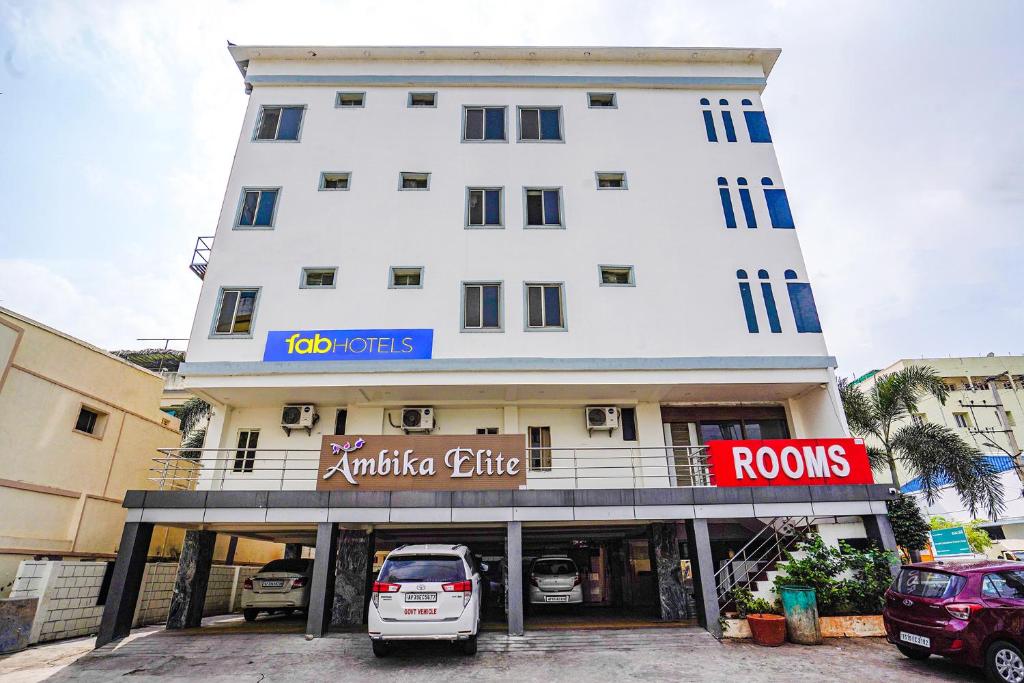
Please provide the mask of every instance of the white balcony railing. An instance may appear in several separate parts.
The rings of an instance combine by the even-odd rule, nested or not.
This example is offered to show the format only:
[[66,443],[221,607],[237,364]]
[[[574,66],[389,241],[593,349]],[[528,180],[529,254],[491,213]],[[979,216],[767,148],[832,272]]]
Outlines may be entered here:
[[[599,447],[527,449],[527,489],[708,487],[715,485],[708,467],[706,447]],[[155,458],[149,479],[161,490],[316,490],[320,462],[319,451],[315,449],[176,449],[159,449],[161,455]]]

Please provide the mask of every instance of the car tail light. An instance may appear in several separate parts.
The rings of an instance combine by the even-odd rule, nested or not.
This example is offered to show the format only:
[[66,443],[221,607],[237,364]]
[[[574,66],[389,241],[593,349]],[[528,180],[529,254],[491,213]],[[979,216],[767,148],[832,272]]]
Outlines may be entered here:
[[971,603],[953,603],[945,606],[946,611],[955,618],[963,620],[969,620],[972,614],[982,609],[982,605]]
[[531,585],[532,585],[539,588],[539,581],[537,577],[532,575],[531,575],[529,579]]
[[292,584],[292,588],[300,588],[304,587],[307,583],[307,577],[301,577],[293,579]]
[[577,575],[574,575],[573,587],[580,585],[581,582],[581,578],[579,574],[575,574]]
[[252,578],[246,578],[244,581],[243,588],[247,590],[252,590],[253,588],[253,582]]
[[395,593],[399,592],[401,588],[400,584],[375,581],[372,586],[372,600],[375,607],[379,605],[379,593]]
[[442,585],[442,590],[445,592],[461,592],[472,591],[472,581],[459,581],[461,582],[447,583]]

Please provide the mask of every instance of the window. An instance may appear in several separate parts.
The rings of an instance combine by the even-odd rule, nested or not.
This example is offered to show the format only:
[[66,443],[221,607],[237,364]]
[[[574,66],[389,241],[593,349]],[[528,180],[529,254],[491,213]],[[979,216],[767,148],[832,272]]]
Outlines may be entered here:
[[334,288],[335,286],[337,268],[332,267],[330,268],[304,268],[302,271],[302,276],[300,288]]
[[737,178],[738,192],[740,197],[741,205],[744,215],[746,225],[748,229],[753,229],[757,228],[757,224],[750,192],[747,186],[747,182],[746,178],[741,177]]
[[482,427],[476,429],[476,435],[498,435],[499,431],[498,427]]
[[547,329],[552,330],[565,330],[563,286],[559,283],[527,283],[525,287],[526,303],[526,329],[531,330]]
[[549,471],[552,465],[551,448],[550,427],[546,426],[540,427],[528,427],[529,453],[529,462],[531,471]]
[[967,417],[967,413],[953,413],[953,419],[956,423],[956,426],[962,429],[966,429],[971,426],[970,418]]
[[741,269],[736,271],[736,276],[739,281],[739,288],[748,330],[749,333],[758,333],[759,329],[750,285],[747,272]]
[[348,190],[350,187],[350,172],[321,172],[320,179],[319,190]]
[[499,331],[503,328],[501,322],[502,318],[501,283],[463,283],[463,331]]
[[762,269],[758,271],[758,278],[762,280],[761,285],[762,294],[769,323],[771,333],[781,333],[781,326],[776,304],[767,270]]
[[277,201],[280,188],[243,188],[242,197],[235,227],[272,227],[274,219]]
[[563,226],[561,212],[561,189],[528,189],[526,191],[526,227]]
[[334,435],[345,435],[347,422],[347,409],[338,409],[336,413],[336,418],[335,422]]
[[252,472],[254,468],[254,464],[259,435],[259,429],[251,429],[247,430],[240,430],[237,442],[237,448],[233,464],[233,472]]
[[627,189],[626,174],[619,172],[596,172],[597,189]]
[[983,585],[983,596],[987,597],[1014,600],[1024,600],[1024,571],[1005,571],[996,573],[990,573],[986,575]]
[[962,577],[943,572],[918,569],[902,568],[896,580],[896,592],[905,595],[926,598],[940,598],[951,597],[959,592],[966,580]]
[[717,181],[723,212],[726,228],[733,229],[737,227],[733,205],[727,179],[724,177],[718,177]]
[[616,93],[602,93],[592,92],[587,94],[589,108],[616,108],[617,104]]
[[710,142],[718,142],[718,139],[713,116],[713,113],[710,108],[710,102],[708,98],[700,98],[700,104],[702,107],[702,113],[706,131],[707,139]]
[[916,413],[911,415],[911,419],[914,425],[919,426],[924,425],[927,421],[926,414],[920,413]]
[[1006,421],[1006,425],[1004,426],[1011,427],[1016,426],[1014,414],[1010,411],[1005,411]]
[[[726,134],[726,138],[728,142],[736,142],[737,140],[731,112],[723,108],[721,115],[724,129]],[[729,105],[728,101],[724,99],[719,99],[719,106],[725,107]]]
[[98,437],[102,437],[103,430],[106,420],[106,414],[83,405],[80,409],[74,428],[75,432],[76,431]]
[[787,288],[798,333],[821,333],[821,327],[810,283],[790,282],[798,278],[794,270],[786,270],[784,274],[787,284]]
[[415,267],[391,267],[389,273],[389,288],[401,289],[402,288],[421,288],[423,283],[423,267],[417,266]]
[[620,409],[620,414],[622,434],[623,441],[637,441],[636,409],[632,407],[625,407]]
[[336,96],[336,107],[364,107],[365,99],[365,92],[338,92]]
[[436,102],[437,92],[410,92],[408,99],[408,107],[425,107],[429,108],[436,107]]
[[505,125],[506,119],[506,107],[464,107],[463,141],[506,141]]
[[214,335],[219,336],[233,335],[238,336],[251,336],[251,326],[254,315],[258,289],[222,289],[218,309],[214,324]]
[[400,184],[399,189],[404,190],[428,190],[430,173],[408,172],[402,172],[400,175]]
[[298,141],[304,106],[262,106],[254,135],[254,140],[261,141]]
[[[744,111],[743,113],[749,136],[750,142],[755,143],[771,143],[772,141],[768,127],[764,111]],[[745,103],[750,101],[744,100]]]
[[773,228],[782,229],[794,229],[795,225],[785,189],[774,188],[774,183],[769,177],[763,177],[762,184],[771,222]]
[[633,266],[607,266],[603,265],[599,267],[601,286],[635,286]]
[[561,107],[535,108],[521,108],[519,110],[519,140],[527,142],[532,141],[562,141],[561,124]]
[[502,188],[467,188],[467,227],[485,227],[490,226],[499,227],[503,225],[503,192]]

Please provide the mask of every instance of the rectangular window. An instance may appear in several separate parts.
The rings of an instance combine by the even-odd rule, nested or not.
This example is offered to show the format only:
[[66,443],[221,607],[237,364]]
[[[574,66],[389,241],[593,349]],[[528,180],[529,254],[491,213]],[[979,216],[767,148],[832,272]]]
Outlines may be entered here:
[[464,118],[463,141],[503,141],[507,140],[505,131],[506,107],[464,107]]
[[500,432],[497,427],[484,427],[476,429],[476,435],[496,435]]
[[927,422],[926,415],[922,413],[911,414],[911,418],[914,425],[921,426]]
[[265,141],[297,141],[304,111],[304,106],[262,106],[258,120],[254,140]]
[[259,429],[252,429],[250,430],[240,430],[238,435],[237,448],[235,455],[233,466],[233,472],[252,472],[254,468],[254,463],[256,455],[255,449],[257,448],[259,435]]
[[519,141],[562,141],[561,124],[561,107],[535,108],[521,108],[519,110],[520,125],[519,130]]
[[389,277],[389,288],[422,288],[423,267],[391,267]]
[[632,407],[625,407],[620,409],[620,415],[623,441],[637,441],[636,409]]
[[350,187],[350,172],[321,172],[319,190],[348,190]]
[[616,93],[600,93],[592,92],[587,94],[588,98],[588,108],[617,108]]
[[534,189],[526,188],[526,226],[531,227],[562,226],[561,193],[560,189]]
[[954,420],[957,427],[962,428],[968,428],[970,423],[968,417],[967,413],[953,413]]
[[236,227],[272,227],[274,219],[276,206],[279,192],[279,188],[243,188],[241,202],[236,222]]
[[467,188],[467,226],[475,226],[479,227],[488,226],[499,227],[503,225],[502,207],[503,203],[503,188]]
[[550,470],[552,465],[551,448],[550,427],[546,426],[540,427],[528,427],[529,455],[530,471],[545,471]]
[[214,335],[234,335],[247,336],[251,334],[251,326],[258,293],[258,289],[225,289],[221,291],[220,305],[215,321]]
[[615,172],[596,172],[597,189],[627,189],[626,177],[625,173]]
[[410,107],[425,107],[429,108],[436,107],[436,92],[409,92],[408,105]]
[[745,111],[744,116],[751,143],[770,143],[772,142],[764,111]]
[[363,107],[365,100],[365,92],[338,92],[336,96],[336,107]]
[[1007,425],[1006,423],[1006,427],[1011,427],[1016,426],[1015,417],[1011,411],[1005,411]]
[[773,228],[782,229],[794,229],[795,225],[785,189],[765,189],[764,193],[768,209],[771,222]]
[[798,333],[821,333],[821,327],[810,284],[806,283],[791,283],[787,283],[787,288],[797,328]]
[[82,406],[78,415],[74,429],[77,431],[92,435],[98,435],[98,429],[102,414],[97,411]]
[[526,283],[526,289],[527,329],[565,329],[563,306],[563,290],[562,285],[557,283],[542,284]]
[[463,330],[501,330],[501,283],[463,283]]
[[335,286],[337,268],[304,268],[302,272],[302,279],[300,288],[334,288]]
[[400,189],[405,190],[428,190],[430,174],[418,172],[402,172],[400,175]]
[[607,266],[603,265],[599,266],[600,274],[600,286],[631,286],[635,285],[634,276],[634,270],[632,266]]
[[347,415],[347,409],[337,409],[336,415],[334,435],[343,435],[346,433]]

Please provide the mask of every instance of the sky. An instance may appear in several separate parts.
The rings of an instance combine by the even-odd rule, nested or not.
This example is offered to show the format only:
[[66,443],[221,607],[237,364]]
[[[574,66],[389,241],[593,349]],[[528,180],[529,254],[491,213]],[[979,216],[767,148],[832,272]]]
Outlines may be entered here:
[[0,131],[0,207],[0,305],[105,348],[139,348],[144,337],[187,337],[201,283],[187,268],[197,235],[213,235],[246,103],[241,77],[225,49],[226,41],[244,44],[395,45],[594,45],[778,47],[783,50],[763,97],[830,352],[838,357],[840,376],[858,375],[901,358],[1024,353],[1024,311],[1020,300],[1024,237],[1024,43],[1020,40],[1024,3],[762,1],[738,2],[518,0],[514,2],[249,2],[0,0]]

